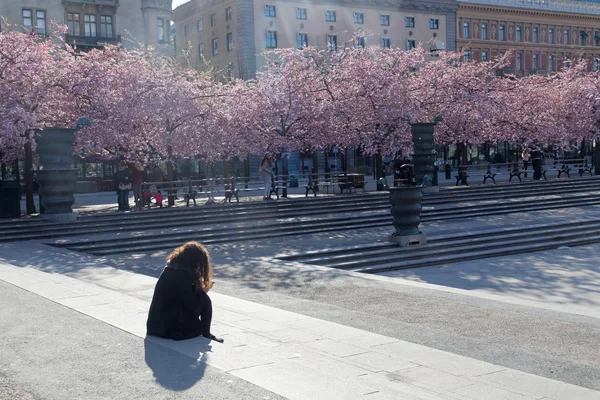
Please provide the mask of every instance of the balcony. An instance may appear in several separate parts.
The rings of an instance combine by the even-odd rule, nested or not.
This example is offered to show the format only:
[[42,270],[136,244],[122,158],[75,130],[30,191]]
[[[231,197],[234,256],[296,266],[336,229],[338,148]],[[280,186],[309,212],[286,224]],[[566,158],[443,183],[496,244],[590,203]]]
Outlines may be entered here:
[[121,42],[121,35],[117,35],[117,37],[109,38],[94,37],[78,36],[66,34],[65,39],[67,44],[81,48],[102,48],[105,43],[116,45]]
[[564,0],[458,0],[459,3],[464,3],[485,5],[507,7],[545,11],[556,11],[568,13],[600,15],[600,4],[592,1]]
[[106,6],[118,7],[119,5],[119,0],[62,0],[63,5],[64,4],[88,4]]

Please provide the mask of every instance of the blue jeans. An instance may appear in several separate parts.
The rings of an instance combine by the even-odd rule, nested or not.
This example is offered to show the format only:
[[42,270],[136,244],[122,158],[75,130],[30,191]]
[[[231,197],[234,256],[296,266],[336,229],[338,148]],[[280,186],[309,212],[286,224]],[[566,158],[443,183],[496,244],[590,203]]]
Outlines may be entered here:
[[129,210],[129,193],[130,189],[122,189],[118,190],[118,200],[119,210],[124,211]]

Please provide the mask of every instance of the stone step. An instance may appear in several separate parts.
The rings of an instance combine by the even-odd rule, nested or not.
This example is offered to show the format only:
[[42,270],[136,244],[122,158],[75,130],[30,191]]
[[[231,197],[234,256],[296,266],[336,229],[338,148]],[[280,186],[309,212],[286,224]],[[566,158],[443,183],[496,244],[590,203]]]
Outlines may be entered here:
[[[391,215],[369,215],[363,216],[330,219],[326,220],[295,222],[282,222],[276,226],[269,225],[250,228],[236,228],[206,229],[179,235],[168,235],[157,238],[139,237],[107,239],[73,242],[58,245],[72,250],[87,252],[97,255],[106,255],[133,252],[151,251],[170,248],[179,244],[183,241],[196,240],[209,244],[237,241],[252,240],[284,236],[294,236],[304,234],[386,226],[391,226],[392,220]],[[565,203],[558,203],[554,200],[543,203],[539,203],[529,206],[493,211],[497,214],[516,212],[524,212],[548,209],[565,208]],[[600,198],[593,202],[589,201],[585,203],[573,203],[569,206],[600,204]],[[439,219],[446,219],[465,218],[470,215],[461,216],[451,215],[437,217]],[[478,211],[472,215],[489,215]]]
[[331,266],[350,261],[357,261],[367,257],[370,261],[380,257],[397,256],[402,257],[412,254],[456,245],[467,241],[471,243],[487,243],[495,241],[512,239],[522,237],[524,233],[530,235],[567,233],[600,228],[600,219],[580,220],[568,223],[529,225],[525,228],[508,228],[500,230],[484,231],[468,234],[437,235],[427,238],[427,244],[420,246],[401,248],[391,243],[382,243],[365,246],[354,246],[330,249],[326,251],[315,251],[302,254],[277,256],[277,259],[324,266]]
[[[30,225],[13,228],[0,229],[0,241],[11,241],[72,236],[83,233],[105,233],[117,231],[136,231],[142,224],[146,229],[159,228],[176,228],[186,226],[213,224],[221,224],[229,222],[252,221],[262,220],[270,217],[274,219],[296,217],[301,210],[303,217],[352,212],[352,213],[381,210],[387,212],[390,206],[386,197],[376,201],[365,199],[354,203],[350,209],[347,205],[332,204],[325,207],[315,204],[302,210],[291,209],[283,210],[274,210],[270,207],[263,207],[252,212],[230,213],[225,216],[220,213],[211,212],[191,213],[187,211],[178,213],[171,212],[170,218],[165,221],[147,212],[143,220],[122,219],[97,221],[91,220],[85,220],[70,224],[55,224],[36,226],[34,230]],[[462,218],[466,215],[470,216],[477,212],[482,212],[476,215],[498,215],[512,210],[517,202],[519,209],[531,205],[546,206],[550,203],[559,208],[558,205],[570,206],[574,203],[587,202],[588,206],[594,204],[600,197],[596,195],[583,194],[576,195],[571,198],[531,199],[511,199],[510,204],[498,204],[470,205],[459,207],[440,208],[431,210],[425,209],[422,215],[423,221],[442,218]],[[428,206],[426,201],[423,206]]]
[[[223,213],[243,215],[247,212],[255,213],[257,209],[264,212],[271,211],[308,211],[316,209],[323,209],[324,204],[332,213],[351,205],[353,210],[363,204],[385,208],[389,207],[387,195],[382,193],[340,197],[326,197],[302,199],[295,199],[283,202],[275,202],[271,203],[255,202],[208,207],[190,208],[155,209],[150,211],[134,213],[114,213],[80,217],[79,221],[75,224],[47,222],[32,218],[23,221],[17,220],[10,224],[0,224],[0,235],[16,233],[14,230],[49,227],[60,228],[67,227],[71,230],[74,226],[87,222],[95,222],[97,227],[100,221],[112,224],[125,225],[132,221],[142,221],[155,220],[163,216],[173,217],[174,212],[184,218],[191,215],[215,215],[222,219]],[[560,187],[565,185],[562,181],[555,184],[537,183],[535,185],[543,185],[545,189],[553,189],[551,194],[545,193],[540,193],[539,187],[530,188],[525,191],[520,191],[517,198],[512,190],[506,193],[499,192],[494,194],[490,200],[513,199],[520,201],[526,196],[555,195],[563,193],[591,192],[595,189],[600,190],[600,179],[586,179],[573,182],[565,181],[570,186]],[[473,201],[482,200],[478,190],[472,191],[468,188],[468,192],[431,194],[426,195],[423,201],[423,206],[432,205],[448,204],[454,201],[464,200]],[[448,189],[446,192],[455,192]],[[588,184],[594,182],[593,186]]]
[[589,236],[581,237],[554,239],[549,240],[539,243],[530,243],[507,247],[506,245],[492,250],[484,250],[447,256],[447,255],[432,257],[417,261],[403,263],[397,263],[391,262],[387,264],[368,267],[361,267],[349,270],[356,272],[371,273],[379,273],[397,270],[445,264],[480,259],[519,254],[555,249],[562,246],[574,247],[597,243],[600,243],[600,233],[596,231]]

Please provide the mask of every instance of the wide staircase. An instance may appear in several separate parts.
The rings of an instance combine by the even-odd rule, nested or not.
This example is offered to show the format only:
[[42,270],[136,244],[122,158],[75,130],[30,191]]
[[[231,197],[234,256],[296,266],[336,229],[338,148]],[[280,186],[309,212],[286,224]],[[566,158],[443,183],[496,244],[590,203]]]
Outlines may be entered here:
[[[188,240],[197,240],[207,244],[224,243],[320,233],[384,227],[393,227],[387,192],[288,199],[274,202],[246,202],[187,208],[154,209],[128,213],[113,212],[90,214],[81,213],[78,220],[73,223],[48,222],[36,217],[0,222],[0,242],[31,240],[42,240],[54,246],[101,256],[170,249]],[[430,238],[428,244],[416,248],[402,249],[387,244],[361,247],[352,251],[342,248],[321,253],[301,255],[283,259],[366,272],[376,272],[388,270],[540,250],[565,245],[577,245],[600,242],[600,213],[597,218],[566,224],[553,224],[552,220],[533,226],[466,235],[452,234]],[[547,181],[463,188],[444,188],[438,193],[426,194],[423,201],[422,222],[465,219],[600,205],[600,179],[592,178]],[[523,238],[524,228],[532,233]]]

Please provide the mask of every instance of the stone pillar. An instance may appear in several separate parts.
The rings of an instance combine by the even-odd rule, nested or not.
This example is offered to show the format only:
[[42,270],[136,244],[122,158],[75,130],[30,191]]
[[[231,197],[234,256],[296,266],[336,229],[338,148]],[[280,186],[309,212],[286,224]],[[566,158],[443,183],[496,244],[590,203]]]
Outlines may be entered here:
[[404,247],[426,243],[426,236],[419,229],[422,206],[421,204],[423,195],[421,186],[405,185],[397,187],[390,187],[390,193],[391,213],[393,217],[393,223],[395,230],[393,234],[389,236],[389,241],[400,244],[399,246]]
[[411,125],[411,131],[413,140],[414,152],[413,156],[414,174],[415,180],[417,185],[423,185],[425,191],[439,191],[439,186],[433,185],[434,181],[434,165],[435,159],[433,135],[435,123],[416,123]]
[[76,220],[77,216],[72,211],[77,174],[77,170],[72,168],[74,135],[76,129],[64,128],[46,128],[36,136],[37,152],[39,159],[39,169],[37,173],[41,203],[44,208],[44,217],[51,220],[68,222]]

